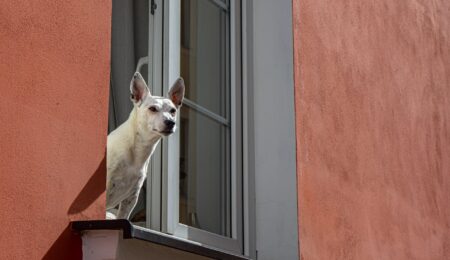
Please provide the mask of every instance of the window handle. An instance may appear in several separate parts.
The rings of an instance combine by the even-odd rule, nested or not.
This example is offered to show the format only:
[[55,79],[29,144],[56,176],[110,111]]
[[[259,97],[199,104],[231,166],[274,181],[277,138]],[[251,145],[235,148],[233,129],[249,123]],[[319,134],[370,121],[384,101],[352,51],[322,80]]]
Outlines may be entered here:
[[157,4],[156,6],[155,0],[151,0],[151,14],[154,15],[156,8],[157,10]]

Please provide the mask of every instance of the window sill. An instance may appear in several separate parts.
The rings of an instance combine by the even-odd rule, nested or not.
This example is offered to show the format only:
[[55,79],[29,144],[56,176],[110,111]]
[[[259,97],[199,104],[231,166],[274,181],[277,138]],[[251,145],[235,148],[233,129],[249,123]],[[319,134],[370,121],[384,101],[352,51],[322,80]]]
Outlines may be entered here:
[[81,221],[72,221],[71,226],[73,231],[79,232],[97,230],[118,230],[122,231],[123,239],[137,239],[164,246],[207,257],[217,259],[225,259],[248,260],[249,258],[231,253],[215,248],[191,241],[182,239],[163,233],[139,227],[134,225],[127,220],[120,219],[118,220],[103,220]]

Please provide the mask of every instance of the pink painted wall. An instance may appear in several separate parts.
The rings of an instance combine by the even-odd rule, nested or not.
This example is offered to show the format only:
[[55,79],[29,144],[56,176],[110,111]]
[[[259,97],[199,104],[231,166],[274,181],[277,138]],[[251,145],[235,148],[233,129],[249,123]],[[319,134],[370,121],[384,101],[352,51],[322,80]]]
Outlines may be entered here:
[[302,259],[450,259],[450,0],[389,1],[294,0],[295,65],[299,207],[299,234]]
[[104,159],[107,129],[107,117],[109,74],[110,32],[111,1],[52,1],[48,0],[32,1],[19,0],[15,1],[2,1],[0,9],[0,203],[2,209],[0,213],[0,259],[81,259],[81,240],[69,232],[69,221],[77,219],[98,219],[104,217],[105,164]]

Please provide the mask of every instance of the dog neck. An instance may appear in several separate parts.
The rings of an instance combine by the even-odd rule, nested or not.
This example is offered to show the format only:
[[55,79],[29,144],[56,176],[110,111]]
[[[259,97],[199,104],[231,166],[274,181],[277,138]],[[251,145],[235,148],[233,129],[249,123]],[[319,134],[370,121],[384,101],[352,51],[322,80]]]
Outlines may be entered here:
[[137,112],[137,108],[135,106],[132,111],[128,120],[131,124],[133,129],[135,129],[133,139],[132,147],[134,158],[135,163],[140,164],[144,164],[148,160],[158,144],[162,136],[158,134],[151,131],[143,124],[138,120]]

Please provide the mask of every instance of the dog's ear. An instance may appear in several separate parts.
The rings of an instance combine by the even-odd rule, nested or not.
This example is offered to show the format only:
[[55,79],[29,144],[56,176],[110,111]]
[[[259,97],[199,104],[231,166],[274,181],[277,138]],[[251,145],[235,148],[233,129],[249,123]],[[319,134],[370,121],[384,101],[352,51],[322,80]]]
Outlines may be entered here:
[[169,91],[168,96],[171,100],[176,106],[178,108],[182,105],[183,97],[184,99],[185,89],[184,81],[180,76],[172,86]]
[[130,84],[131,100],[136,104],[140,105],[141,101],[145,99],[147,95],[151,95],[146,83],[144,79],[140,73],[139,72],[135,72],[132,79]]

